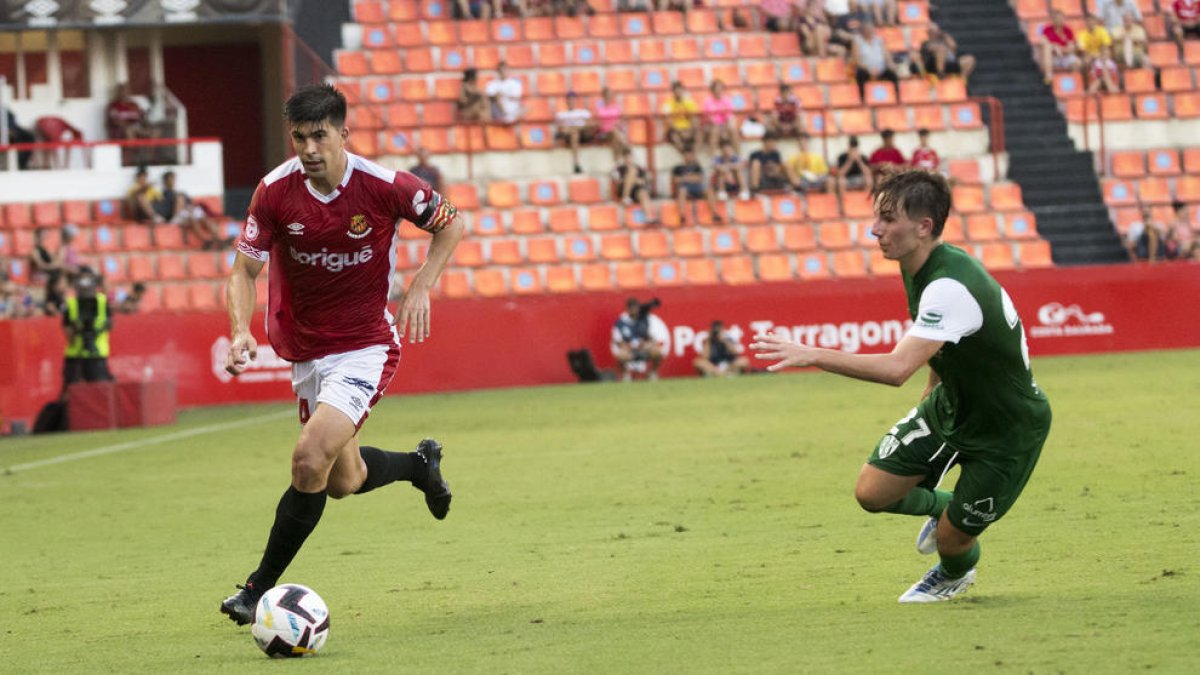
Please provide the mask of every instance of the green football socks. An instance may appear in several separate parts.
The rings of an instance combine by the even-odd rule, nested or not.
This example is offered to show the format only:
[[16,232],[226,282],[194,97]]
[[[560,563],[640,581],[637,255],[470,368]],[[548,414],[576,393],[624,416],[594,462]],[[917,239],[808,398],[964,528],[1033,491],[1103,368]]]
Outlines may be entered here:
[[903,498],[883,510],[890,513],[931,517],[935,518],[940,517],[952,498],[952,492],[920,487],[915,487]]
[[981,555],[981,548],[979,542],[976,540],[972,547],[967,551],[959,555],[953,556],[940,555],[940,566],[944,574],[951,579],[955,579],[960,578],[977,565]]

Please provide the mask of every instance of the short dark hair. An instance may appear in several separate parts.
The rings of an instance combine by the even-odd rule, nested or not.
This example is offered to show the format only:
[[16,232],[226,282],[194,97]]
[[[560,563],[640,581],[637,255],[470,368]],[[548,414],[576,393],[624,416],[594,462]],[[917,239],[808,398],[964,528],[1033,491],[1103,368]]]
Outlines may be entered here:
[[886,128],[881,131],[881,137],[886,140],[894,137],[895,132],[892,129]]
[[952,201],[950,188],[946,178],[940,174],[919,169],[908,169],[887,175],[875,185],[871,193],[880,214],[901,211],[910,219],[915,221],[929,216],[933,223],[932,234],[935,239],[941,236],[950,211]]
[[920,128],[918,131],[918,137],[922,137],[930,135],[930,130],[927,128]]
[[340,128],[344,125],[347,113],[347,104],[344,95],[334,87],[328,84],[303,86],[285,102],[284,117],[291,124],[308,123],[319,123],[327,119],[336,127]]

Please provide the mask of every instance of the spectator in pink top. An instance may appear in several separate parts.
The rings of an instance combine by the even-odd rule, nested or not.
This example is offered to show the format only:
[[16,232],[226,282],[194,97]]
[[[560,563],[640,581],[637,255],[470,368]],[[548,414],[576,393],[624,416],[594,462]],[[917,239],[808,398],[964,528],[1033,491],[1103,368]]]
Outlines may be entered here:
[[1041,63],[1046,84],[1051,83],[1054,70],[1078,70],[1080,62],[1077,52],[1076,38],[1072,29],[1064,23],[1064,16],[1062,12],[1054,9],[1051,13],[1051,22],[1042,26],[1040,43]]
[[722,141],[726,140],[734,144],[735,150],[738,145],[738,138],[734,116],[734,108],[732,98],[725,94],[723,82],[718,79],[713,81],[710,87],[711,95],[702,105],[702,116],[708,144],[713,154],[717,153]]
[[614,161],[618,158],[622,150],[628,147],[628,140],[626,135],[622,109],[609,88],[604,86],[601,91],[601,97],[595,104],[593,112],[597,127],[596,141],[610,144],[614,154]]

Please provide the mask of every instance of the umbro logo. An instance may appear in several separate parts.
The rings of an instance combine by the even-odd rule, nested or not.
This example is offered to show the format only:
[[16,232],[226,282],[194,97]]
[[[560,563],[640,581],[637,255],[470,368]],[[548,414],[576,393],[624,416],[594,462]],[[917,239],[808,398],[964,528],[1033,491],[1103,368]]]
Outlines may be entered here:
[[293,222],[286,226],[287,231],[291,235],[297,236],[301,236],[304,234],[305,226],[304,224],[297,222]]

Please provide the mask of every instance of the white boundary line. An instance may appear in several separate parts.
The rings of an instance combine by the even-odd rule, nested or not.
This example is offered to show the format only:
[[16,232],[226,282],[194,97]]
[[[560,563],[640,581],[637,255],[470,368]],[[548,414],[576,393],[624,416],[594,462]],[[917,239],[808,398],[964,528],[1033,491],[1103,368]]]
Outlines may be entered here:
[[188,438],[200,435],[228,430],[295,415],[294,409],[244,419],[236,421],[209,425],[140,440],[106,446],[32,462],[9,466],[0,471],[0,475],[7,475],[67,462],[126,451]]

